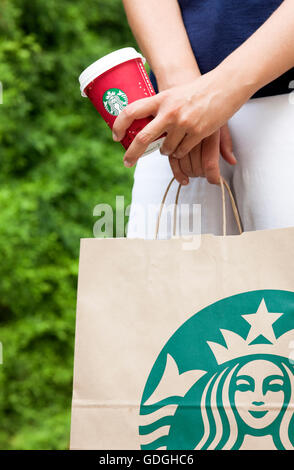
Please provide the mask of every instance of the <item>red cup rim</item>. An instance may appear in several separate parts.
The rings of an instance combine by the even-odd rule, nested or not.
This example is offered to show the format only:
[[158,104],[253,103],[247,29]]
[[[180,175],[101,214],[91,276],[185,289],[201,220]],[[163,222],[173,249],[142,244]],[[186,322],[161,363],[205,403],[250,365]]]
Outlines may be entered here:
[[84,70],[79,77],[81,95],[85,97],[87,96],[84,91],[87,86],[95,79],[107,71],[127,61],[140,58],[144,63],[146,62],[145,58],[132,47],[126,47],[113,52],[99,59],[93,63]]

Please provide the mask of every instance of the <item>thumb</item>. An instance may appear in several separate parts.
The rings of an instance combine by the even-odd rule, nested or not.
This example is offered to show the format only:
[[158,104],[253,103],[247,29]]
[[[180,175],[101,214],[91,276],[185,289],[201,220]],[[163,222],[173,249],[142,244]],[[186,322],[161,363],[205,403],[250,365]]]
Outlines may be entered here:
[[220,152],[224,160],[228,162],[229,164],[234,165],[238,162],[233,152],[233,148],[232,141],[228,125],[226,123],[220,130]]

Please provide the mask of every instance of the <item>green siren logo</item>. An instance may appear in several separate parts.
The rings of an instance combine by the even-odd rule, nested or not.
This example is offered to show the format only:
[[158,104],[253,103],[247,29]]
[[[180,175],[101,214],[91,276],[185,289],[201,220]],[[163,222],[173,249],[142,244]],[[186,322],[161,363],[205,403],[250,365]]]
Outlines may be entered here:
[[146,383],[140,407],[140,424],[139,429],[141,448],[146,450],[159,449],[181,450],[202,449],[294,449],[294,365],[292,348],[294,344],[294,293],[289,291],[263,290],[244,293],[224,299],[209,306],[191,317],[170,338],[157,358]]
[[126,107],[128,103],[128,99],[126,94],[121,90],[116,88],[111,88],[104,93],[103,98],[103,103],[105,108],[108,112],[114,116],[118,116],[122,110]]

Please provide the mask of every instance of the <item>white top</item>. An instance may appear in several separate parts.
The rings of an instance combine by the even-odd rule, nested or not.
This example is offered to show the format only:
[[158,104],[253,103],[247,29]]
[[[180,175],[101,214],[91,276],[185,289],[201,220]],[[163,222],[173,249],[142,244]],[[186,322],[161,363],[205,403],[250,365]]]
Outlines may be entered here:
[[89,66],[83,71],[79,77],[80,87],[82,97],[86,97],[84,90],[93,80],[108,70],[120,64],[133,59],[141,58],[145,64],[145,58],[132,47],[126,47],[113,52],[107,55],[96,61]]

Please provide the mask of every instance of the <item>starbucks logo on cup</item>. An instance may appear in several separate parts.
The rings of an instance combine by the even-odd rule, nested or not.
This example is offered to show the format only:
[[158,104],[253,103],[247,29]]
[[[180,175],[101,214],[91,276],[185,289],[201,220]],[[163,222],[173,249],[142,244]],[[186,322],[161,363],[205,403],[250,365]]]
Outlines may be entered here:
[[197,450],[234,449],[294,449],[294,366],[291,357],[291,345],[294,339],[294,292],[275,290],[260,290],[240,294],[218,301],[192,316],[171,336],[156,359],[146,383],[141,402],[139,432],[142,449]]
[[118,116],[122,110],[126,107],[128,103],[128,99],[126,93],[121,90],[117,88],[111,88],[106,91],[103,96],[103,103],[105,108],[107,112],[114,116]]

